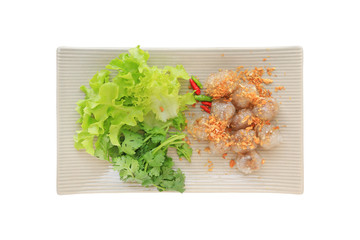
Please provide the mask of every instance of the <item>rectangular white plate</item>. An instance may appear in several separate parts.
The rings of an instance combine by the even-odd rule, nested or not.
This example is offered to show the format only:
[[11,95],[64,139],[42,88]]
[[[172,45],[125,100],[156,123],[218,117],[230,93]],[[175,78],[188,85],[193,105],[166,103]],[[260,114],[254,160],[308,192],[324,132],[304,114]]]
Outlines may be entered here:
[[[220,156],[214,156],[205,152],[206,142],[191,141],[194,151],[191,164],[184,160],[179,161],[175,153],[171,152],[174,158],[175,166],[181,168],[186,176],[186,192],[268,192],[301,194],[303,190],[303,89],[302,85],[303,65],[303,52],[301,47],[279,47],[277,48],[222,48],[200,49],[148,49],[150,54],[149,65],[155,65],[160,66],[182,64],[189,74],[198,76],[203,83],[208,75],[221,69],[234,69],[242,64],[245,68],[260,67],[276,67],[273,78],[274,82],[269,89],[273,90],[277,86],[285,86],[285,91],[274,92],[275,97],[281,102],[279,115],[277,116],[278,126],[286,125],[281,130],[284,140],[283,144],[275,149],[268,151],[259,151],[265,160],[263,167],[252,175],[245,176],[236,170],[229,167],[229,161],[235,157],[230,154],[224,159]],[[60,47],[57,54],[57,194],[120,192],[157,192],[156,188],[144,188],[138,184],[121,182],[118,173],[114,171],[109,163],[91,156],[84,151],[77,151],[74,147],[73,136],[80,127],[76,122],[79,116],[75,110],[76,102],[84,97],[83,93],[79,89],[82,84],[88,86],[88,82],[97,71],[105,68],[109,61],[127,50],[118,48],[80,48]],[[208,171],[208,160],[213,161],[213,171]],[[199,111],[199,105],[195,108],[190,107],[190,113]],[[187,85],[184,84],[182,91],[187,91]],[[201,149],[200,155],[195,149]]]

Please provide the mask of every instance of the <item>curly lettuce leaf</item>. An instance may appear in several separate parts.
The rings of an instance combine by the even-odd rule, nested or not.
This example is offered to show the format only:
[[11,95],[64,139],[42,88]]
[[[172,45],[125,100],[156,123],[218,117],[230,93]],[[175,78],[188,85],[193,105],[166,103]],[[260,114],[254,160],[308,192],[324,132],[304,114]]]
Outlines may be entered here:
[[176,148],[179,156],[187,158],[190,162],[191,152],[188,145],[181,140],[186,136],[182,133],[169,133],[170,126],[180,131],[184,130],[186,121],[183,111],[190,105],[196,102],[192,93],[181,95],[179,93],[182,79],[189,79],[189,75],[181,64],[175,67],[167,66],[161,69],[155,66],[149,67],[147,63],[150,54],[138,46],[129,50],[129,53],[123,53],[109,63],[106,68],[96,73],[89,81],[89,87],[80,86],[85,95],[84,99],[78,101],[76,109],[80,116],[77,122],[81,124],[81,129],[74,137],[75,149],[84,149],[90,154],[113,163],[115,170],[119,171],[120,178],[125,181],[135,181],[140,183],[144,186],[155,186],[161,191],[167,190],[184,191],[184,176],[180,170],[176,171],[172,169],[173,164],[172,159],[167,156],[167,148],[172,147]]

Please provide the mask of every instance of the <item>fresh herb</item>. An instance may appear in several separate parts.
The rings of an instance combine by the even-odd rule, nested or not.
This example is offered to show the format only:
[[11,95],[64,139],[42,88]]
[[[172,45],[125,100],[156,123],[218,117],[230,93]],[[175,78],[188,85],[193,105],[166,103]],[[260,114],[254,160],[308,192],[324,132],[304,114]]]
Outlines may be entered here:
[[[182,65],[174,67],[167,66],[162,69],[155,66],[150,67],[146,64],[150,54],[142,50],[138,47],[129,49],[129,53],[120,54],[118,58],[111,60],[107,68],[96,73],[89,83],[90,89],[84,86],[80,88],[85,94],[85,99],[78,101],[77,108],[81,118],[77,122],[81,124],[81,129],[74,138],[76,149],[84,149],[90,154],[110,162],[115,170],[119,172],[121,180],[129,182],[137,182],[146,187],[155,186],[160,191],[176,191],[183,192],[185,177],[180,169],[175,170],[172,168],[174,164],[172,160],[167,154],[169,147],[175,148],[179,156],[191,161],[192,149],[184,140],[186,134],[182,132],[187,124],[183,111],[196,102],[192,93],[180,95],[180,79],[190,79]],[[111,74],[111,70],[115,70],[115,75]]]

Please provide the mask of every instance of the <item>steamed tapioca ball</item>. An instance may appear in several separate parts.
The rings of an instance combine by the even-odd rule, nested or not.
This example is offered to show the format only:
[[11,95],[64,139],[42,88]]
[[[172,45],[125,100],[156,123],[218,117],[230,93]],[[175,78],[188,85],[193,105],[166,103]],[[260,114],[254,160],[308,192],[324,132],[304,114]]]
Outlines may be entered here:
[[265,125],[261,127],[257,127],[256,129],[260,144],[261,147],[267,150],[271,149],[279,145],[282,141],[282,137],[280,133],[279,127],[275,127],[275,126],[271,124],[272,125]]
[[249,174],[255,171],[260,169],[262,165],[262,159],[260,155],[255,151],[251,151],[244,154],[238,154],[235,159],[236,165],[239,171],[240,171],[245,174]]
[[230,126],[232,130],[236,130],[243,129],[250,126],[252,122],[252,120],[253,114],[251,110],[247,109],[242,109],[237,112],[232,119]]
[[231,148],[228,140],[222,140],[218,141],[210,141],[209,146],[212,154],[219,154],[219,155],[230,152],[231,150]]
[[254,115],[264,120],[271,120],[278,114],[279,110],[279,105],[275,99],[273,98],[264,98],[262,102],[261,100],[260,103],[255,106],[254,105],[253,111]]
[[206,94],[211,96],[215,98],[220,98],[231,95],[232,92],[236,89],[238,84],[237,83],[236,73],[232,71],[226,70],[221,71],[216,73],[210,74],[205,84],[206,90]]
[[241,109],[249,107],[252,101],[252,99],[258,96],[258,93],[256,88],[255,85],[248,83],[242,82],[239,87],[235,90],[231,96],[232,102],[236,109]]
[[203,116],[202,116],[189,123],[188,127],[188,131],[192,136],[198,140],[207,140],[208,135],[206,129],[207,118]]
[[213,101],[211,108],[211,114],[221,121],[230,121],[231,119],[234,115],[236,110],[232,103],[229,101],[225,101],[220,99],[218,100]]
[[231,137],[232,141],[232,151],[236,152],[237,153],[245,153],[252,150],[256,149],[257,146],[256,133],[254,130],[249,130],[241,129],[232,133]]

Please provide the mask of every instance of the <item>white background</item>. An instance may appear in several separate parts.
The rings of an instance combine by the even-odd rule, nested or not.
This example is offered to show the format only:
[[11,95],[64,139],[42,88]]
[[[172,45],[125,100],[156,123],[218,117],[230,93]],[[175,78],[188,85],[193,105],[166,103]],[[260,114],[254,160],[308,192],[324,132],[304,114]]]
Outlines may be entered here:
[[[1,1],[0,6],[0,62],[1,66],[0,105],[1,146],[0,165],[0,239],[196,239],[359,239],[360,190],[359,123],[359,89],[360,45],[359,30],[360,16],[355,1],[269,1],[154,1],[73,1]],[[304,49],[305,191],[303,195],[261,194],[95,194],[58,196],[56,192],[56,50],[57,46],[132,47],[138,44],[144,47],[241,47],[302,45]]]

